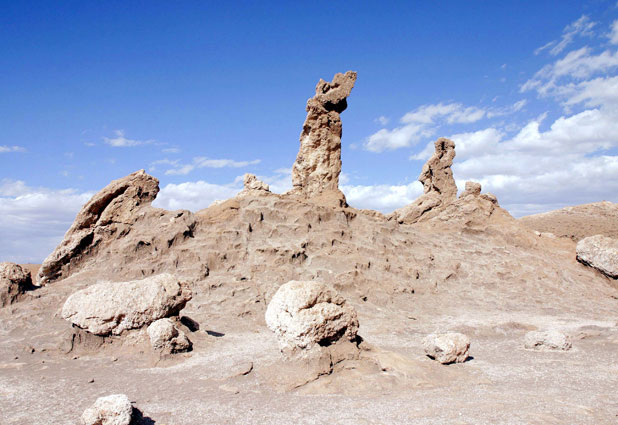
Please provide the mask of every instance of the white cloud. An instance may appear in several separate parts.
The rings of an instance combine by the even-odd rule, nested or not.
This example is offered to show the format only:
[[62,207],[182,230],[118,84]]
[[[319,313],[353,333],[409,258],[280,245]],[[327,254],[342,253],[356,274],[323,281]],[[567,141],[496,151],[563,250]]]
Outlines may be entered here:
[[568,97],[565,103],[567,105],[582,103],[589,107],[614,104],[618,104],[618,76],[607,78],[598,78],[591,80],[581,82],[575,85],[570,85],[563,88],[562,92]]
[[256,165],[262,161],[258,159],[249,161],[237,161],[229,159],[212,159],[205,157],[194,157],[192,164],[182,164],[176,160],[171,161],[167,159],[156,161],[150,165],[165,164],[172,165],[175,167],[169,169],[164,173],[167,175],[186,175],[195,169],[200,168],[242,168],[251,165]]
[[77,213],[83,204],[89,200],[93,193],[81,192],[74,189],[56,190],[45,188],[35,188],[27,186],[23,181],[5,179],[0,182],[0,235],[2,235],[2,244],[0,244],[0,261],[27,262],[40,263],[56,246],[62,239],[64,234],[73,222]]
[[117,130],[113,132],[115,133],[116,137],[110,138],[104,137],[103,139],[105,143],[113,147],[130,147],[142,145],[150,144],[154,142],[153,140],[147,140],[143,141],[131,139],[126,138],[123,130]]
[[162,153],[179,153],[181,150],[178,148],[164,148],[163,150],[162,148]]
[[609,35],[610,42],[613,44],[618,44],[618,20],[616,20],[612,23],[611,30],[611,31]]
[[387,125],[390,120],[390,119],[384,116],[380,116],[374,120],[382,125]]
[[570,52],[563,58],[558,60],[552,64],[546,65],[540,70],[520,88],[521,92],[536,90],[541,96],[552,95],[559,95],[562,89],[560,85],[562,81],[582,80],[590,77],[596,74],[610,71],[618,67],[618,51],[614,51],[606,50],[597,55],[592,54],[592,49],[586,46],[580,49]]
[[552,41],[535,50],[535,55],[537,55],[543,51],[549,49],[549,53],[554,56],[562,52],[568,45],[572,43],[576,36],[593,36],[593,29],[597,23],[591,21],[586,15],[582,15],[579,19],[566,26],[563,30],[563,33],[561,39],[557,41]]
[[196,181],[177,184],[168,184],[162,188],[154,202],[153,206],[170,210],[187,209],[194,212],[206,208],[216,201],[228,199],[236,195],[243,188],[237,182],[227,185],[222,185],[210,183],[203,181]]
[[26,152],[26,149],[20,146],[12,146],[0,145],[0,153],[17,152]]
[[360,185],[342,185],[341,189],[346,196],[347,202],[353,207],[361,209],[372,209],[387,213],[413,202],[419,196],[423,193],[423,188],[420,182],[416,181],[406,185],[370,185],[366,186]]
[[[526,100],[522,99],[507,107],[484,109],[472,106],[466,106],[460,103],[443,103],[423,105],[405,114],[400,120],[403,125],[390,130],[383,128],[366,138],[363,146],[365,150],[378,153],[383,151],[409,147],[426,138],[435,135],[438,125],[465,124],[471,124],[486,118],[493,118],[510,114],[521,110],[526,104]],[[413,155],[414,160],[419,155]]]

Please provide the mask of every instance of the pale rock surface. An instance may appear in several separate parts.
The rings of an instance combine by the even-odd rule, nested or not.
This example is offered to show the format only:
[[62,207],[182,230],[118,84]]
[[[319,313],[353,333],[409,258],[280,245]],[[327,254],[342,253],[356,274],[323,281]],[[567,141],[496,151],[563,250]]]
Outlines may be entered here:
[[443,364],[464,362],[468,357],[468,352],[470,345],[470,341],[467,335],[459,333],[445,333],[443,334],[430,334],[423,339],[422,344],[426,354]]
[[262,181],[257,178],[254,174],[246,173],[243,178],[244,188],[244,192],[262,191],[269,192],[270,190],[269,185]]
[[9,262],[2,262],[0,265],[0,307],[3,307],[16,301],[20,295],[32,286],[31,273],[17,264]]
[[341,168],[341,148],[342,126],[340,115],[347,107],[347,98],[350,94],[357,77],[356,72],[350,71],[343,74],[337,72],[330,83],[320,79],[316,87],[316,95],[308,100],[306,108],[307,114],[300,137],[300,148],[292,170],[293,193],[309,198],[320,197],[325,191],[330,196],[339,200],[340,205],[346,205],[345,197],[338,187]]
[[611,238],[601,235],[590,236],[579,241],[576,246],[577,257],[578,261],[597,269],[606,275],[614,279],[618,279],[618,239]]
[[158,319],[177,314],[191,298],[191,290],[171,274],[161,274],[140,280],[125,282],[104,282],[92,285],[73,294],[66,300],[61,313],[62,317],[77,326],[95,335],[120,335],[124,330],[136,329],[149,324]]
[[601,202],[571,206],[556,210],[523,217],[517,220],[519,223],[533,230],[541,232],[549,232],[554,234],[558,237],[567,237],[577,242],[582,239],[590,236],[601,235],[613,238],[618,240],[618,203],[603,201]]
[[401,223],[410,224],[433,217],[442,208],[455,200],[457,196],[457,187],[452,172],[451,168],[455,155],[455,142],[445,138],[440,138],[434,143],[435,151],[431,158],[425,163],[418,179],[423,185],[424,189],[424,193],[415,201],[411,204],[394,211],[390,217]]
[[61,277],[70,266],[71,261],[89,252],[91,248],[96,246],[104,235],[99,230],[118,222],[130,225],[136,221],[136,209],[143,204],[150,204],[155,198],[159,190],[157,179],[147,174],[142,169],[123,178],[113,181],[83,206],[72,225],[66,233],[63,240],[55,250],[44,260],[39,271],[37,279],[40,285]]
[[551,330],[549,331],[533,331],[526,333],[524,340],[524,347],[527,349],[542,351],[546,351],[559,350],[564,351],[569,350],[572,346],[570,338],[559,331]]
[[465,183],[465,189],[460,196],[460,198],[464,198],[470,195],[475,196],[477,196],[481,194],[481,192],[482,188],[480,183],[476,182],[469,181]]
[[280,287],[273,297],[268,306],[265,316],[267,327],[276,334],[282,351],[294,351],[298,349],[310,349],[316,345],[328,345],[341,339],[352,341],[356,338],[359,324],[356,311],[333,289],[322,282],[306,281],[290,281]]
[[92,406],[85,410],[81,417],[81,421],[82,425],[129,425],[131,422],[133,409],[129,398],[123,394],[116,394],[98,398]]
[[147,331],[152,346],[155,350],[159,350],[167,352],[175,353],[189,350],[191,347],[191,342],[183,331],[179,330],[171,319],[167,318],[163,318],[155,321],[148,326]]

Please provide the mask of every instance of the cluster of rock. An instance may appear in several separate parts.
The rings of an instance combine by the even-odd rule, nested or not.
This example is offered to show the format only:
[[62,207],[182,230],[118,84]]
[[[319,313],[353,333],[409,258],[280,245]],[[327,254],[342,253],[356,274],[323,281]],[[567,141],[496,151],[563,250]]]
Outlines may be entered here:
[[615,239],[601,235],[597,235],[581,239],[576,246],[577,260],[598,270],[607,276],[614,279],[618,279],[618,239]]
[[0,265],[0,307],[6,306],[16,301],[20,296],[33,287],[32,282],[31,273],[17,264],[9,262],[2,262]]
[[177,315],[192,297],[191,291],[186,284],[170,274],[161,274],[139,280],[124,282],[102,282],[73,293],[66,301],[61,312],[62,317],[81,329],[98,336],[119,335],[127,331],[148,326],[148,332],[153,348],[173,352],[185,351],[191,348],[191,343],[185,334],[168,317]]
[[465,189],[457,199],[458,190],[451,169],[455,155],[455,143],[451,140],[444,138],[439,138],[435,143],[435,152],[424,165],[418,179],[423,185],[424,193],[412,203],[394,211],[387,217],[400,223],[411,224],[419,222],[433,220],[450,221],[462,218],[466,220],[476,220],[485,223],[498,205],[497,198],[491,194],[481,194],[481,184],[476,182],[466,182]]

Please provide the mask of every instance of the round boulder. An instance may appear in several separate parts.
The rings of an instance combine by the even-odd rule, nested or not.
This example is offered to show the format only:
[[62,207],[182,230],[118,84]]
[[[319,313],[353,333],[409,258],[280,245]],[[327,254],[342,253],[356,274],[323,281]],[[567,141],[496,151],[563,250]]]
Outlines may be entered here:
[[539,351],[564,351],[569,350],[572,346],[570,338],[564,334],[560,332],[552,330],[553,331],[533,331],[529,332],[525,335],[524,348]]
[[151,344],[154,349],[172,353],[181,352],[189,350],[192,346],[191,342],[187,337],[184,332],[178,329],[172,320],[168,318],[164,318],[155,321],[147,327],[147,331]]
[[468,357],[468,352],[470,345],[470,341],[467,335],[459,333],[445,333],[443,334],[431,334],[424,338],[422,343],[426,354],[430,357],[443,364],[456,363],[464,362]]
[[16,301],[19,295],[23,293],[32,286],[31,273],[17,264],[8,262],[2,262],[0,265],[0,307],[3,307]]
[[130,400],[125,394],[116,394],[98,398],[94,404],[83,412],[80,422],[84,425],[129,425],[131,422],[133,410]]
[[335,343],[341,339],[352,341],[356,339],[359,324],[356,311],[332,288],[321,282],[305,281],[290,281],[280,287],[273,297],[268,306],[265,317],[267,325],[276,335],[282,351],[302,349],[309,349],[317,345],[326,346]]

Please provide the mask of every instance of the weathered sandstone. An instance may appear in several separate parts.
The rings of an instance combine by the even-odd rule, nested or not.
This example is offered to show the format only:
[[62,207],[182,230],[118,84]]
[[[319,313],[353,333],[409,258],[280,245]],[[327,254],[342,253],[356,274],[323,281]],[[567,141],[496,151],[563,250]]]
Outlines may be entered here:
[[273,297],[268,306],[265,317],[267,325],[277,336],[282,351],[301,349],[309,349],[316,345],[329,345],[343,339],[350,341],[355,339],[359,327],[356,311],[333,289],[321,282],[303,281],[290,281],[280,287]]
[[133,408],[129,399],[125,394],[115,394],[98,398],[93,405],[84,411],[81,418],[82,425],[128,425],[132,422]]
[[470,345],[470,340],[466,335],[459,333],[446,333],[442,334],[431,334],[424,338],[422,342],[426,354],[442,364],[455,363],[464,362],[468,357],[468,352]]
[[455,200],[457,195],[457,187],[452,172],[451,168],[455,154],[455,142],[445,138],[440,138],[435,143],[435,151],[431,158],[425,163],[418,179],[423,185],[424,193],[413,203],[397,210],[392,213],[391,217],[402,223],[411,224],[435,216],[442,208]]
[[565,351],[570,349],[572,345],[570,338],[559,331],[551,330],[549,331],[534,331],[528,332],[525,336],[524,347],[527,349],[543,351],[552,351],[554,350]]
[[170,274],[162,274],[138,280],[127,282],[104,282],[92,285],[73,294],[67,299],[62,309],[62,317],[77,326],[95,335],[118,335],[127,330],[139,328],[149,324],[158,319],[177,314],[191,298],[191,291],[186,285]]
[[611,278],[618,279],[618,240],[601,235],[597,235],[582,239],[577,244],[576,249],[578,261],[597,269]]
[[30,272],[24,269],[17,264],[8,262],[2,262],[0,265],[0,307],[3,307],[16,301],[20,295],[32,286],[32,281]]
[[171,319],[167,318],[163,318],[155,321],[148,326],[147,331],[152,347],[156,350],[173,353],[185,351],[189,350],[192,346],[191,342],[183,331],[179,330]]
[[347,107],[347,98],[350,94],[357,77],[356,72],[349,71],[344,74],[339,73],[334,76],[332,82],[327,82],[321,79],[317,84],[315,96],[307,101],[307,115],[300,137],[300,148],[292,170],[293,193],[299,194],[308,198],[314,198],[320,196],[326,192],[326,197],[330,196],[339,200],[340,205],[345,205],[345,197],[338,187],[341,168],[341,146],[342,126],[340,115]]

